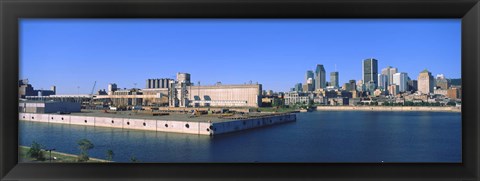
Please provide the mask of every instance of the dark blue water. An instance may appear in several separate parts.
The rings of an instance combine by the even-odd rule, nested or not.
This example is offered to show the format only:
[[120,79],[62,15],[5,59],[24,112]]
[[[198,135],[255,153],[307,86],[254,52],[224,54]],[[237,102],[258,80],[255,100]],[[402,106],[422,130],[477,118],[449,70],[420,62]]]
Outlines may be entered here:
[[90,156],[104,159],[106,150],[111,149],[115,152],[114,161],[123,162],[129,162],[131,157],[135,156],[140,162],[382,162],[461,162],[461,113],[402,112],[312,112],[297,114],[297,122],[289,123],[263,128],[212,137],[195,135],[117,129],[42,123],[20,121],[20,144],[27,146],[34,141],[59,151],[78,155],[79,151],[76,144],[77,140],[85,138],[90,140],[96,147],[90,151]]

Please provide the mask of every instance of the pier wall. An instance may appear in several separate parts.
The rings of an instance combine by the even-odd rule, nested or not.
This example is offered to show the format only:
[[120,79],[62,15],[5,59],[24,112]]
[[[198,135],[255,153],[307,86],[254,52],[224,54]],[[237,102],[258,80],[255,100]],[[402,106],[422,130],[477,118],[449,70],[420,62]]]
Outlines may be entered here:
[[146,119],[138,119],[111,117],[97,117],[89,116],[67,115],[50,114],[30,113],[19,113],[19,120],[38,122],[62,124],[105,127],[127,129],[153,131],[168,132],[192,134],[207,135],[214,135],[238,131],[272,125],[287,122],[296,121],[296,114],[291,114],[275,115],[258,118],[233,120],[212,123],[204,122],[186,121]]
[[19,113],[19,120],[50,123],[65,124],[105,127],[140,130],[155,131],[169,132],[180,133],[197,134],[204,135],[210,135],[210,131],[205,128],[209,128],[212,123],[202,122],[179,121],[167,120],[134,119],[129,118],[107,117],[80,116],[72,115],[45,114],[33,113]]
[[277,124],[296,121],[296,115],[294,114],[284,114],[282,115],[277,115],[265,117],[251,119],[231,120],[233,121],[214,123],[212,126],[213,134],[219,134],[239,131],[249,129],[263,127]]

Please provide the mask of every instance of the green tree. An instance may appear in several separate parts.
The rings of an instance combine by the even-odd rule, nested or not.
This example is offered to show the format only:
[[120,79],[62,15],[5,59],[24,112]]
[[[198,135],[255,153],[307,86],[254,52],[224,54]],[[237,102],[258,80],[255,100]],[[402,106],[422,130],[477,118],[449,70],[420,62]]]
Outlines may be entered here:
[[44,161],[45,159],[45,157],[43,151],[41,149],[42,145],[34,141],[33,142],[30,149],[28,150],[27,155],[28,157],[33,158],[39,161]]
[[78,157],[78,161],[81,162],[85,162],[89,160],[88,150],[89,150],[95,147],[94,146],[89,140],[85,139],[82,139],[77,142],[77,143],[79,146],[80,151],[81,151],[79,156]]
[[407,106],[412,106],[415,104],[413,102],[409,101],[405,101],[404,105]]
[[106,151],[106,159],[110,161],[112,161],[115,154],[114,154],[113,150],[110,149]]
[[456,103],[454,102],[448,102],[447,105],[450,106],[456,106]]

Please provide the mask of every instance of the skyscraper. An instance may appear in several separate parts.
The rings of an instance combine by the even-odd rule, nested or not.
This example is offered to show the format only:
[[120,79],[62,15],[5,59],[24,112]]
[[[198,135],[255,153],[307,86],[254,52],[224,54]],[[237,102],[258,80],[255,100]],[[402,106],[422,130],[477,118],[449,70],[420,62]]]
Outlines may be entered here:
[[434,79],[431,73],[426,69],[421,72],[420,73],[418,77],[418,90],[420,93],[425,94],[433,93],[434,83]]
[[295,83],[295,87],[294,90],[298,92],[302,92],[303,91],[302,84],[303,83],[297,83],[296,85]]
[[447,90],[449,86],[448,83],[448,81],[443,74],[437,74],[435,81],[435,87],[439,87],[440,89]]
[[390,66],[387,67],[383,69],[382,70],[381,74],[386,75],[387,75],[388,79],[387,77],[387,86],[391,84],[393,84],[393,74],[397,73],[398,71],[398,69],[396,68],[394,68]]
[[324,66],[321,64],[317,64],[315,74],[315,81],[314,79],[315,85],[315,89],[325,88],[326,86],[326,78]]
[[309,77],[306,83],[306,84],[303,85],[303,91],[307,92],[308,91],[314,91],[315,87],[314,86],[314,82],[313,80],[315,79],[310,78]]
[[[305,81],[304,85],[307,85],[308,84],[308,80],[311,78],[313,81],[314,79],[314,74],[312,70],[308,70],[306,73],[305,77]],[[308,91],[306,90],[304,89],[304,91]]]
[[365,59],[362,64],[362,74],[363,84],[372,83],[376,86],[378,83],[378,60],[371,58],[367,59]]
[[393,84],[398,85],[398,90],[399,92],[403,92],[407,91],[408,85],[408,77],[407,73],[402,72],[400,73],[395,73],[393,76]]
[[378,74],[378,83],[377,87],[383,90],[386,90],[388,86],[388,75],[380,74]]
[[418,89],[418,84],[417,80],[409,80],[408,83],[408,91],[417,91]]
[[331,86],[338,87],[339,87],[339,73],[337,72],[331,72],[330,75],[330,80]]

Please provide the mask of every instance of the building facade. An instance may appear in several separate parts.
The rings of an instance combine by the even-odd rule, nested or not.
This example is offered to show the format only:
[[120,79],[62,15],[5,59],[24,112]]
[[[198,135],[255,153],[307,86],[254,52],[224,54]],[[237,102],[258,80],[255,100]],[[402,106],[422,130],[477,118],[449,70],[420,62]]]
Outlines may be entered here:
[[[363,60],[362,67],[362,77],[364,84],[371,83],[375,84],[374,88],[375,90],[377,83],[378,85],[378,60],[371,58]],[[369,85],[368,87],[370,87]],[[373,89],[372,91],[374,91]]]
[[422,93],[423,94],[428,94],[433,93],[434,89],[434,79],[431,73],[426,69],[420,73],[418,77],[418,92]]
[[196,107],[201,106],[224,107],[257,107],[261,106],[262,100],[261,102],[262,84],[246,84],[244,85],[224,85],[202,86],[186,86],[184,91],[186,91],[185,97],[187,98],[188,106]]
[[315,74],[315,78],[314,82],[315,86],[315,90],[319,89],[327,87],[326,86],[326,74],[324,66],[321,64],[317,64]]
[[402,72],[400,73],[395,73],[393,76],[393,84],[398,85],[399,87],[399,92],[406,92],[408,88],[408,77],[407,73]]
[[443,74],[440,74],[436,76],[435,83],[435,87],[445,90],[447,90],[449,87],[448,81]]
[[55,95],[56,93],[56,86],[50,86],[52,87],[48,90],[35,90],[33,86],[30,83],[29,85],[28,79],[22,79],[24,80],[19,80],[18,87],[18,94],[19,98],[25,98],[28,96],[46,96]]
[[304,92],[303,91],[302,83],[297,83],[296,85],[295,83],[294,91],[300,92]]
[[174,81],[173,79],[161,78],[163,79],[148,79],[146,80],[146,84],[145,88],[148,89],[152,89],[165,88],[169,88],[170,83]]
[[378,83],[377,88],[384,90],[387,88],[389,83],[388,84],[389,80],[388,75],[380,74],[378,74]]
[[[308,95],[310,94],[299,92],[288,92],[284,94],[285,105],[306,104],[308,104],[310,100],[311,96]],[[313,96],[312,99],[313,101]]]
[[393,75],[398,72],[398,69],[390,66],[387,67],[383,69],[382,70],[381,74],[386,75],[388,77],[387,80],[387,86],[391,84],[393,84]]
[[[310,70],[309,69],[306,73],[305,77],[305,81],[304,85],[308,84],[309,79],[315,80],[313,79],[315,79],[314,72]],[[304,91],[308,91],[309,90],[303,89]],[[316,81],[313,81],[313,85],[315,82]]]
[[398,94],[399,94],[399,86],[395,84],[392,84],[388,86],[388,92],[389,94],[394,96]]
[[337,88],[340,87],[339,84],[339,72],[331,72],[330,75],[330,81],[331,85],[329,85]]

